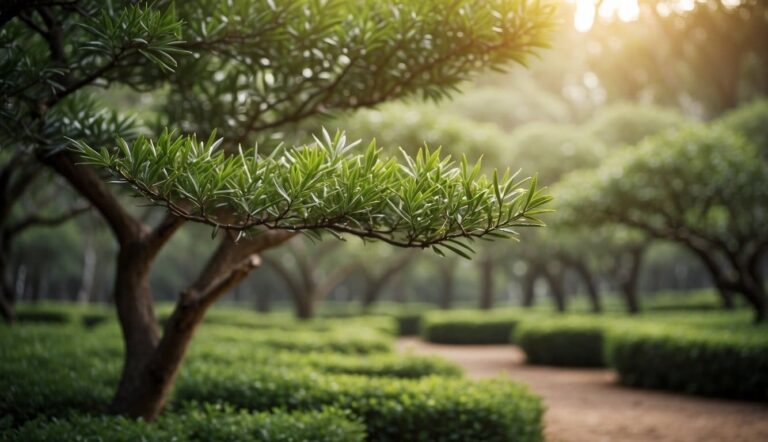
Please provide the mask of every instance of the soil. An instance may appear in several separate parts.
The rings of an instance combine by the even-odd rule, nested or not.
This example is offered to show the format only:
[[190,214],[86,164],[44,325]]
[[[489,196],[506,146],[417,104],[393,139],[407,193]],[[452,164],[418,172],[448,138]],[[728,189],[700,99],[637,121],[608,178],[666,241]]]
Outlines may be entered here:
[[438,355],[460,364],[471,379],[505,376],[525,384],[544,399],[547,409],[545,417],[545,432],[547,441],[554,442],[739,442],[768,442],[768,405],[755,403],[697,397],[687,395],[627,388],[617,384],[615,373],[606,369],[578,369],[530,366],[524,363],[524,354],[515,346],[457,346],[429,344],[414,338],[404,338],[398,341],[398,351]]

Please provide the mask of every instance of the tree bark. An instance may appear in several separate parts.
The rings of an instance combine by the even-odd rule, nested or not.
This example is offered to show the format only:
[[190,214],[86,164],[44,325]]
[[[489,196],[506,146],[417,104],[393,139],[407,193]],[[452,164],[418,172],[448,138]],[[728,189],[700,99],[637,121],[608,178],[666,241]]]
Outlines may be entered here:
[[210,306],[246,277],[261,262],[255,254],[236,266],[228,273],[216,279],[203,288],[197,283],[189,290],[181,294],[174,310],[166,325],[162,338],[150,349],[145,357],[146,361],[129,374],[129,378],[134,379],[135,383],[128,388],[119,390],[113,405],[113,411],[133,417],[152,421],[158,416],[168,398],[193,335]]
[[485,310],[489,310],[493,308],[494,300],[493,274],[494,264],[492,258],[485,258],[480,262],[481,278],[480,297],[479,308]]
[[563,281],[564,275],[563,269],[559,269],[555,270],[546,268],[544,270],[544,276],[548,283],[555,306],[558,312],[565,312],[566,308],[566,299]]
[[626,265],[619,264],[616,272],[619,280],[619,288],[624,298],[626,311],[630,314],[634,315],[640,313],[640,307],[638,293],[638,285],[642,264],[642,260],[647,246],[643,244],[631,248],[623,255],[627,258]]
[[529,264],[529,266],[522,278],[521,287],[523,296],[522,303],[523,307],[529,308],[533,306],[535,302],[535,284],[539,277],[540,272],[538,268],[534,267]]
[[571,267],[574,269],[581,279],[584,285],[588,295],[592,313],[598,313],[602,312],[602,305],[599,290],[593,274],[582,261],[572,262]]

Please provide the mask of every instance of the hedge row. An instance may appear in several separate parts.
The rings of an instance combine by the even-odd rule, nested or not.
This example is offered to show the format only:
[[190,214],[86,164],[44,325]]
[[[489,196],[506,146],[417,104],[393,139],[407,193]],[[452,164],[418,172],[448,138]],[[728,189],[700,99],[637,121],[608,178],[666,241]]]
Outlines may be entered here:
[[[541,402],[524,388],[506,381],[476,383],[459,378],[429,377],[416,380],[334,374],[342,372],[411,377],[439,372],[451,374],[454,366],[437,364],[435,360],[385,354],[305,354],[287,353],[256,345],[247,337],[262,332],[257,330],[238,338],[233,335],[222,346],[217,332],[229,333],[228,327],[208,324],[209,333],[197,337],[180,376],[170,410],[183,408],[190,403],[224,403],[258,412],[286,409],[290,411],[318,411],[330,406],[343,409],[347,417],[364,423],[368,440],[504,440],[541,441]],[[110,399],[119,374],[121,359],[120,342],[111,326],[87,332],[80,328],[61,326],[22,327],[0,330],[0,403],[1,427],[16,429],[13,438],[0,436],[0,440],[34,440],[58,433],[63,440],[71,432],[94,435],[94,441],[107,428],[117,429],[135,440],[164,440],[163,425],[148,427],[105,418],[84,417],[102,412]],[[198,433],[178,432],[179,440],[227,440],[228,436],[214,437],[210,424]],[[222,427],[245,425],[238,419]],[[231,350],[215,352],[216,347]],[[319,332],[317,339],[326,339]],[[35,424],[25,423],[35,418]]]
[[329,406],[343,408],[362,420],[365,424],[369,441],[440,441],[461,440],[504,441],[542,441],[541,419],[543,412],[541,401],[522,386],[505,380],[475,381],[434,377],[417,380],[388,379],[345,375],[328,376],[310,372],[277,370],[248,370],[244,367],[215,367],[191,365],[179,381],[175,397],[180,401],[217,401],[256,411],[280,408],[291,410],[311,410]]
[[634,387],[664,389],[689,393],[753,400],[768,401],[768,338],[765,327],[749,335],[742,333],[730,333],[726,330],[710,331],[674,326],[644,326],[608,333],[607,356],[611,366],[617,370],[621,383]]
[[431,312],[424,315],[421,321],[421,335],[426,341],[445,344],[471,345],[494,344],[510,344],[510,337],[521,316],[517,313],[505,313],[470,311],[454,311],[452,312]]
[[247,364],[257,366],[284,367],[288,368],[300,366],[305,366],[324,373],[353,374],[411,379],[434,375],[449,377],[460,377],[462,372],[459,366],[442,358],[426,356],[404,355],[393,353],[377,353],[362,355],[353,355],[333,353],[317,353],[277,352],[247,345],[238,344],[222,346],[214,342],[195,342],[188,358],[203,360],[207,363],[230,364]]
[[365,440],[365,426],[358,421],[351,420],[346,412],[336,409],[294,413],[277,412],[273,413],[252,413],[237,411],[232,408],[206,404],[197,409],[189,407],[181,414],[166,414],[154,423],[150,423],[112,416],[73,415],[67,418],[39,418],[26,423],[18,429],[0,429],[0,438],[12,442],[46,442],[56,440],[71,441],[77,440],[127,442],[142,441],[146,442],[187,441],[252,441],[275,442],[315,441],[322,442],[361,442]]
[[519,345],[526,355],[527,363],[559,366],[582,367],[605,367],[604,348],[604,332],[605,326],[594,318],[560,318],[541,321],[522,321],[516,328],[512,341]]

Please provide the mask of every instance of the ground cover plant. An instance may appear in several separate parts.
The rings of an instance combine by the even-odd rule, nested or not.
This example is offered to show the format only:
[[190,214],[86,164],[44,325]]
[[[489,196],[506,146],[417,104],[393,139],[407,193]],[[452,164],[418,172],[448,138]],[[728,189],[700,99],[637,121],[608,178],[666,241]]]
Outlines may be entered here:
[[[140,436],[148,440],[163,440],[171,435],[181,440],[205,440],[209,438],[268,440],[307,440],[313,429],[327,427],[318,433],[319,438],[346,440],[377,440],[508,440],[541,441],[542,404],[526,388],[506,380],[479,382],[465,380],[457,366],[437,358],[396,354],[391,351],[393,335],[376,327],[327,319],[322,330],[306,324],[292,331],[284,330],[279,322],[273,327],[252,328],[210,323],[193,343],[168,412],[153,425],[100,415],[108,405],[120,372],[119,328],[114,320],[87,329],[77,322],[66,324],[29,324],[0,330],[0,357],[9,363],[0,366],[0,405],[2,438],[12,440],[44,440],[54,434],[104,437],[108,428],[119,429],[123,441]],[[344,344],[343,337],[356,338],[367,334],[386,344],[366,347]],[[304,343],[299,351],[271,342],[263,336],[271,334]],[[271,413],[278,409],[301,414]],[[241,313],[241,319],[248,321],[247,314]]]

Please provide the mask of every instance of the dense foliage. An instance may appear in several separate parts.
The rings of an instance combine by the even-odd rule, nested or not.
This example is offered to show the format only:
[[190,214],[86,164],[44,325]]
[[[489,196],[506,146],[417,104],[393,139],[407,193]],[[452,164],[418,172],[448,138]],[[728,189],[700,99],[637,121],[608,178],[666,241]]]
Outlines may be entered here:
[[128,419],[123,417],[79,415],[58,419],[39,418],[28,422],[22,426],[3,435],[8,441],[29,442],[42,442],[54,440],[107,440],[117,442],[128,442],[137,441],[158,442],[171,440],[183,442],[202,441],[237,441],[282,442],[308,440],[330,442],[361,442],[365,440],[365,428],[360,422],[350,419],[349,414],[332,408],[320,411],[286,413],[282,412],[262,413],[249,413],[225,406],[215,405],[204,405],[199,408],[186,407],[182,413],[169,414],[153,424]]
[[451,312],[431,312],[424,315],[421,324],[421,337],[430,342],[446,344],[505,344],[510,342],[510,337],[521,317],[519,313],[507,314],[503,312],[488,312],[455,311]]
[[[182,440],[231,438],[238,430],[248,435],[261,425],[265,427],[264,440],[270,440],[291,422],[306,422],[284,435],[305,441],[304,434],[319,425],[328,426],[318,437],[325,434],[358,435],[361,427],[348,420],[364,423],[367,440],[506,440],[541,441],[542,406],[538,399],[521,386],[502,380],[478,383],[463,379],[455,365],[433,358],[389,353],[391,335],[353,320],[324,320],[317,324],[296,325],[293,331],[282,330],[282,324],[265,319],[260,328],[209,323],[193,344],[185,370],[181,373],[170,411],[154,424],[134,423],[117,418],[94,417],[107,404],[119,373],[120,347],[114,322],[109,321],[86,332],[79,324],[24,325],[0,332],[0,357],[9,363],[0,367],[0,412],[5,416],[0,426],[10,440],[40,439],[57,432],[105,437],[103,431],[110,426],[123,429],[129,437],[143,435],[149,440],[161,440],[171,433]],[[377,336],[388,345],[364,356],[339,352],[348,350],[336,341],[367,336]],[[298,351],[273,346],[264,336],[278,336],[305,343]],[[267,412],[277,409],[304,411],[310,414],[248,414],[239,409]],[[240,312],[240,320],[249,323],[248,315]]]
[[531,364],[577,367],[600,367],[605,366],[605,359],[603,354],[605,325],[600,322],[590,318],[553,318],[545,321],[522,321],[516,328],[512,340],[526,353],[526,361]]
[[618,371],[620,382],[634,387],[674,390],[688,393],[764,401],[768,401],[768,341],[765,337],[765,330],[756,330],[749,334],[702,328],[683,328],[672,325],[658,325],[611,332],[607,339],[607,356],[610,364]]

